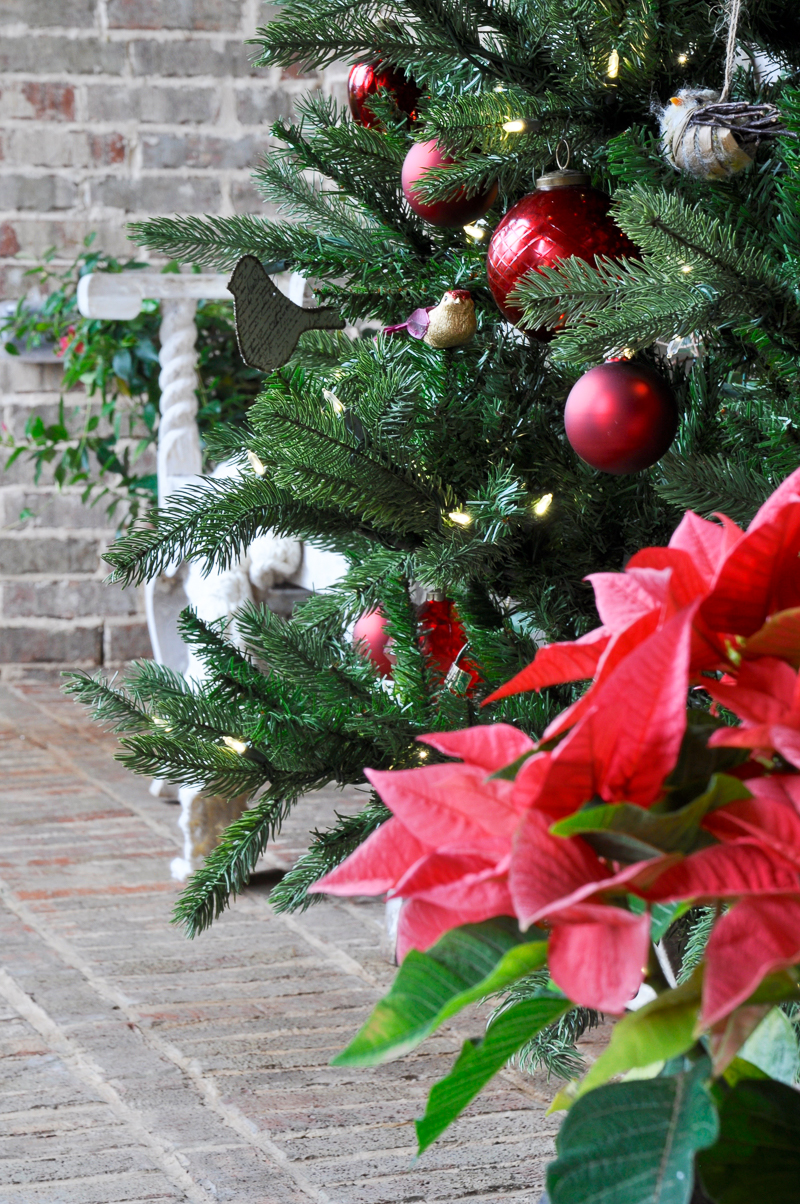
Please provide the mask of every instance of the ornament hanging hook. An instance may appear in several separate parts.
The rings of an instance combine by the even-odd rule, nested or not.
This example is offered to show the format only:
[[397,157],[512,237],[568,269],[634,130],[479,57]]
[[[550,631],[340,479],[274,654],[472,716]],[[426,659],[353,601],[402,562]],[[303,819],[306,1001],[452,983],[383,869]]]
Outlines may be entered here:
[[727,0],[725,11],[728,27],[725,58],[724,79],[723,87],[718,102],[723,102],[727,100],[729,94],[734,72],[737,30],[742,6],[742,0]]
[[[562,137],[557,144],[555,152],[556,164],[560,171],[565,171],[569,165],[571,154],[570,146],[566,138]],[[562,157],[564,160],[562,163]]]

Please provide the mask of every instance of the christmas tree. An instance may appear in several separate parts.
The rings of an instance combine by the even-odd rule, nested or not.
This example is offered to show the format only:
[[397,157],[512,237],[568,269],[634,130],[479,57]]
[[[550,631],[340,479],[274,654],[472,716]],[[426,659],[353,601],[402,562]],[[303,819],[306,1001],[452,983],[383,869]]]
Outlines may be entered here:
[[[541,644],[578,639],[598,624],[589,575],[620,570],[637,548],[665,543],[686,508],[746,522],[800,460],[795,414],[800,366],[799,90],[800,18],[791,0],[756,0],[724,21],[700,0],[397,0],[393,3],[288,0],[257,38],[260,65],[317,69],[340,60],[363,64],[351,77],[351,112],[314,90],[299,104],[297,120],[272,127],[280,146],[254,169],[255,187],[284,217],[165,218],[134,226],[135,241],[169,257],[222,270],[251,255],[269,272],[300,271],[350,328],[306,331],[288,362],[269,373],[244,425],[215,431],[211,455],[240,465],[240,475],[182,491],[107,553],[117,581],[139,583],[184,557],[224,567],[266,528],[339,551],[351,567],[337,586],[307,600],[287,622],[257,606],[239,613],[234,634],[185,612],[182,631],[209,672],[198,689],[163,667],[144,661],[119,685],[78,675],[69,688],[121,733],[123,761],[139,773],[255,799],[188,885],[178,912],[191,935],[207,927],[240,889],[291,806],[316,786],[365,782],[364,771],[408,768],[446,756],[416,742],[421,734],[505,722],[535,738],[581,691],[557,674],[552,689],[485,700],[529,663]],[[390,815],[376,794],[361,813],[313,836],[309,851],[272,893],[279,908],[305,907],[308,887],[341,862]],[[369,629],[371,646],[352,638],[356,619]]]

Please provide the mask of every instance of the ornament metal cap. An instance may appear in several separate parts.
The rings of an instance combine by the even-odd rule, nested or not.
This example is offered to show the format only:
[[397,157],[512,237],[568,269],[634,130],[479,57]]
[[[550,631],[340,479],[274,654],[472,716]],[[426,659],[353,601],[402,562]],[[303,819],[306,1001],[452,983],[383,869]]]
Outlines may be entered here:
[[535,185],[536,189],[544,191],[571,186],[587,186],[590,182],[589,174],[571,169],[565,168],[544,174],[537,179]]
[[465,696],[472,681],[472,676],[470,672],[459,668],[455,661],[448,671],[444,680],[444,686],[453,694],[459,696]]
[[458,663],[469,647],[469,643],[467,641],[458,653],[450,667],[444,679],[444,686],[454,694],[461,696],[465,695],[472,680],[472,674],[467,670],[460,668]]

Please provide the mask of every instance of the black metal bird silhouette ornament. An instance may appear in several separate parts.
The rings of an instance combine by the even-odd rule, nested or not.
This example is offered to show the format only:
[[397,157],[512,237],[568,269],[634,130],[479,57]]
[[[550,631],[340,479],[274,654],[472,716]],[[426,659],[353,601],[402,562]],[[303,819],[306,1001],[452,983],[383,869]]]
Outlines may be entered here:
[[236,334],[240,351],[245,363],[268,373],[285,364],[290,357],[301,334],[311,329],[342,329],[346,323],[333,308],[305,309],[295,304],[278,289],[256,256],[248,255],[238,261],[227,287],[234,297]]

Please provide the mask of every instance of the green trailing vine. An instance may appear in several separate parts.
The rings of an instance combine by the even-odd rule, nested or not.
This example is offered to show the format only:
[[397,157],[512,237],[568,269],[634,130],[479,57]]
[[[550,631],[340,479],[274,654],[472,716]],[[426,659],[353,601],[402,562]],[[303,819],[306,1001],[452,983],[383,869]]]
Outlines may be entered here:
[[[155,447],[158,429],[160,308],[157,301],[145,300],[140,315],[127,321],[84,318],[77,309],[77,288],[80,277],[93,272],[115,273],[140,270],[150,265],[136,260],[121,261],[93,247],[94,235],[90,234],[73,260],[65,267],[55,266],[56,248],[52,248],[25,273],[33,288],[0,323],[0,333],[7,355],[22,356],[34,350],[51,349],[64,365],[57,419],[49,422],[40,412],[32,412],[21,434],[4,429],[0,432],[0,445],[7,449],[6,469],[21,457],[32,460],[36,484],[48,465],[58,488],[80,487],[86,505],[103,504],[106,514],[123,528],[144,514],[157,498],[157,480],[146,453]],[[263,374],[243,364],[235,341],[232,302],[200,301],[197,308],[198,396],[198,424],[204,448],[207,434],[220,423],[240,424],[259,389]],[[178,271],[178,265],[170,262],[163,271]],[[19,517],[23,521],[33,515],[25,509]],[[82,387],[83,396],[76,404],[75,395]]]

